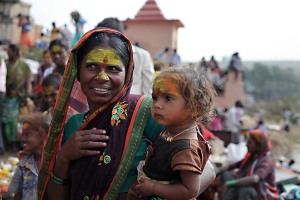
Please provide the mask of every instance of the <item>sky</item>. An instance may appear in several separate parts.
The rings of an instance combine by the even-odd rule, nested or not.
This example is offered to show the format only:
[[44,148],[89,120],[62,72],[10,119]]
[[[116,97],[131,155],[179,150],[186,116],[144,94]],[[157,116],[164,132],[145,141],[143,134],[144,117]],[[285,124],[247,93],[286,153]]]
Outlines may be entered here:
[[[194,62],[198,61],[203,57],[209,60],[212,55],[219,61],[229,59],[234,52],[239,52],[241,59],[246,61],[267,61],[271,60],[300,61],[300,30],[299,21],[300,17],[299,6],[299,0],[156,0],[158,5],[166,19],[179,19],[185,26],[178,30],[178,39],[177,50],[183,61],[190,62]],[[107,17],[117,17],[121,20],[134,17],[147,0],[39,0],[21,0],[25,2],[32,4],[31,11],[31,15],[34,19],[35,23],[42,25],[46,28],[51,29],[51,25],[53,21],[59,26],[66,24],[72,32],[76,31],[70,16],[71,11],[77,10],[87,22],[84,28],[84,32],[94,28],[97,23]]]

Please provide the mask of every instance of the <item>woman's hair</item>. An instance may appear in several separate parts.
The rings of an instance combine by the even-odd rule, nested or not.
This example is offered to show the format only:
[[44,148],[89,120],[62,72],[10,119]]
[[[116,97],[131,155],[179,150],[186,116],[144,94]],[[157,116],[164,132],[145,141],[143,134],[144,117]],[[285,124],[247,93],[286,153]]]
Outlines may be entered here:
[[22,122],[23,124],[26,123],[30,124],[30,127],[40,132],[42,130],[44,134],[47,134],[49,126],[50,126],[51,119],[46,115],[44,115],[41,113],[34,113],[24,117],[24,119],[22,119]]
[[14,44],[11,44],[10,43],[9,48],[13,54],[17,56],[18,58],[20,55],[20,51],[19,46]]
[[169,80],[173,81],[177,84],[178,90],[186,101],[186,107],[191,114],[192,118],[203,123],[206,123],[213,118],[215,114],[213,108],[214,100],[216,96],[216,92],[212,83],[208,79],[204,71],[197,71],[194,66],[184,65],[179,66],[173,66],[164,70],[162,70],[160,74],[156,76],[154,82],[155,80],[168,78]]
[[112,48],[115,53],[119,55],[125,67],[126,72],[127,71],[129,66],[130,60],[130,48],[129,44],[121,34],[114,33],[100,32],[102,33],[97,32],[97,33],[92,34],[77,51],[77,79],[80,80],[80,66],[85,55],[90,52],[90,51],[96,47],[108,47]]
[[42,84],[43,87],[53,86],[55,90],[56,89],[58,90],[62,81],[62,75],[58,73],[53,73],[51,74],[50,74],[43,79]]

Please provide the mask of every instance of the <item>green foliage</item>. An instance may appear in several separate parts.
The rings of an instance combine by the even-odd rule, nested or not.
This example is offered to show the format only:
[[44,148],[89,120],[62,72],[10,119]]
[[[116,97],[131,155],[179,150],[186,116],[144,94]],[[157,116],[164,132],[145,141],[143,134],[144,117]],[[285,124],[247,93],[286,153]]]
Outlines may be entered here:
[[279,122],[282,118],[283,110],[288,107],[295,113],[300,112],[300,99],[299,101],[300,93],[300,77],[296,75],[292,69],[283,69],[276,66],[269,67],[261,64],[257,62],[252,69],[245,70],[246,82],[245,81],[246,88],[246,92],[253,95],[257,103],[249,110],[260,110],[262,109],[266,111],[265,118],[270,120]]
[[250,91],[253,96],[254,94],[255,99],[259,101],[261,100],[268,101],[277,101],[285,97],[292,96],[296,96],[300,97],[300,77],[297,76],[292,69],[282,69],[277,66],[270,67],[263,65],[259,63],[256,63],[253,69],[245,71],[246,77],[247,82],[255,88],[251,91]]

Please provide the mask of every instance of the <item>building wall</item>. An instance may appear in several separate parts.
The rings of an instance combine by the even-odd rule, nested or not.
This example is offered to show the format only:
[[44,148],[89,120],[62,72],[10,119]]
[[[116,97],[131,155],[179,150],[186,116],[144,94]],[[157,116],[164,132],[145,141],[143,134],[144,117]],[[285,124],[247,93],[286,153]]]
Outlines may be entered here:
[[145,49],[149,51],[153,59],[158,52],[162,51],[165,47],[169,47],[170,50],[177,47],[177,29],[174,23],[171,23],[167,21],[125,21],[124,23],[127,28],[125,34],[130,39],[133,44],[137,42]]
[[[3,41],[12,43],[17,44],[19,44],[20,37],[21,31],[21,27],[18,26],[19,19],[17,18],[18,14],[29,15],[30,17],[30,14],[31,4],[26,3],[22,2],[18,3],[10,3],[0,2],[0,16],[1,14],[0,23],[0,40]],[[33,42],[38,38],[43,26],[35,25],[33,21],[32,23],[32,27],[31,34]]]

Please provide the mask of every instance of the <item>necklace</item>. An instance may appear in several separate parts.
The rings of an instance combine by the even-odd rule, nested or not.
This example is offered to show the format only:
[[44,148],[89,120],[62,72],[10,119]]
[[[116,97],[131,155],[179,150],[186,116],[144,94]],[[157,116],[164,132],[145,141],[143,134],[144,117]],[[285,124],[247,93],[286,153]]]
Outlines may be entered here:
[[192,127],[186,129],[180,132],[173,136],[171,135],[170,134],[167,130],[166,134],[167,132],[167,136],[166,139],[165,137],[166,141],[171,142],[175,139],[174,138],[186,132],[187,131],[188,131],[192,129],[197,127],[196,126],[192,126]]

